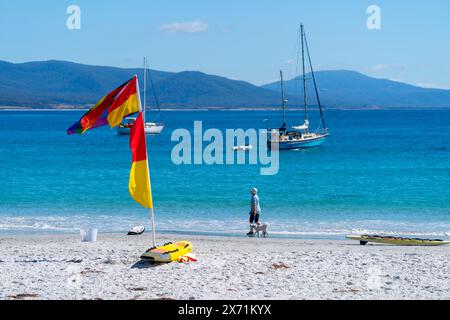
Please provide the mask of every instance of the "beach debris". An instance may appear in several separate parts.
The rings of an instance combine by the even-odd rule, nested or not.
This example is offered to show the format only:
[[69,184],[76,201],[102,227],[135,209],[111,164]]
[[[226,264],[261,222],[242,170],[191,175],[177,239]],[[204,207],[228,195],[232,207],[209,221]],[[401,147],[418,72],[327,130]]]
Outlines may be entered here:
[[355,294],[359,292],[361,290],[353,288],[352,289],[346,290],[333,289],[333,292],[338,293],[353,293]]
[[272,264],[271,268],[276,270],[281,269],[286,269],[291,268],[288,265],[282,262],[278,263],[276,263]]
[[82,259],[70,259],[72,260],[68,260],[65,262],[74,263],[80,263],[84,260]]
[[128,290],[133,291],[145,291],[148,289],[141,287],[137,287],[135,288],[128,288]]
[[114,260],[110,257],[107,258],[107,259],[102,262],[105,264],[109,264],[113,265],[111,264],[116,264],[116,261]]
[[80,272],[81,275],[98,274],[105,273],[105,272],[97,270],[93,270],[93,269],[88,268]]
[[38,263],[55,262],[62,262],[60,261],[51,261],[47,259],[33,259],[31,260],[15,260],[16,263]]
[[9,297],[9,298],[17,300],[22,300],[32,298],[38,298],[39,296],[38,294],[22,293],[23,294],[18,294],[10,296]]

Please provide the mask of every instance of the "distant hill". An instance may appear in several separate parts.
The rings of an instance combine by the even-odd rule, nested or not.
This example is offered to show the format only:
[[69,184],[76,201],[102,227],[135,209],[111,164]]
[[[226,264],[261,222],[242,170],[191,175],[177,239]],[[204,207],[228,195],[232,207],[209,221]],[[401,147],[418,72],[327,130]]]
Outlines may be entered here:
[[[378,79],[370,77],[354,71],[339,70],[337,71],[323,71],[315,72],[315,75],[320,95],[321,103],[330,107],[362,108],[366,107],[395,108],[450,108],[450,90],[432,89],[419,87],[385,79]],[[303,100],[303,83],[301,77],[285,82],[285,89],[287,94],[295,97],[299,96],[301,104]],[[311,104],[316,104],[316,101],[311,74],[307,74],[307,91]],[[280,91],[280,83],[276,82],[262,86],[264,88],[276,91]],[[295,98],[289,105],[294,105],[298,102]]]
[[274,106],[279,104],[279,94],[267,89],[260,88],[249,83],[242,81],[231,80],[223,77],[204,74],[200,72],[187,71],[170,75],[155,84],[155,88],[158,98],[162,101],[166,101],[166,105],[187,105],[205,107],[240,107],[263,106]]
[[[4,105],[19,106],[23,105],[32,106],[47,106],[50,104],[66,104],[81,105],[94,103],[107,93],[128,79],[134,74],[140,71],[137,69],[124,69],[109,67],[88,66],[69,62],[55,61],[48,61],[44,62],[32,62],[20,64],[15,64],[4,62],[0,62],[0,105]],[[169,73],[156,71],[152,73],[155,80],[159,80]]]
[[[67,106],[72,107],[85,107],[96,102],[102,97],[135,74],[142,75],[142,69],[128,69],[100,66],[93,66],[61,61],[32,62],[16,64],[0,61],[0,106],[10,106],[42,108]],[[176,73],[152,70],[151,74],[154,81],[156,93],[162,107],[174,108],[243,107],[278,107],[280,103],[279,83],[277,82],[259,87],[243,81],[238,81],[194,71],[188,71]],[[450,108],[450,90],[427,89],[383,79],[375,79],[353,71],[321,71],[316,73],[322,103],[327,107],[346,108]],[[301,82],[294,79],[285,82],[289,107],[296,107],[301,104],[302,88]],[[316,105],[310,79],[307,88],[311,104]],[[148,105],[154,105],[150,82],[148,84]],[[298,93],[295,87],[299,84]]]
[[[58,105],[70,105],[81,106],[95,103],[102,97],[135,74],[142,75],[142,69],[124,69],[120,68],[85,65],[62,61],[31,62],[27,63],[15,64],[0,61],[0,105],[15,106],[47,107]],[[237,81],[217,76],[213,76],[198,72],[188,72],[172,73],[152,70],[151,73],[158,99],[163,107],[242,107],[253,106],[269,106],[277,104],[279,94],[242,81]],[[150,81],[147,86],[148,91],[149,105],[153,102]]]

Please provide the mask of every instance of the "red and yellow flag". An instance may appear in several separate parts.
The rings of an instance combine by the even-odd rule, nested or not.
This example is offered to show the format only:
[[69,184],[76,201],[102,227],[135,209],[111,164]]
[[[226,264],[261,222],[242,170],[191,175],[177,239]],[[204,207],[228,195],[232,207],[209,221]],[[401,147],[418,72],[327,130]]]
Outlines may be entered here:
[[78,134],[82,134],[91,129],[103,126],[108,125],[112,128],[120,124],[123,119],[131,114],[139,112],[140,107],[137,76],[134,77],[114,90],[103,98],[95,105],[76,123],[70,127],[67,131],[69,135],[77,133]]
[[140,110],[140,105],[138,93],[138,87],[137,76],[135,76],[122,90],[116,98],[109,108],[108,113],[107,119],[110,126],[112,128],[119,125],[125,117],[137,112]]
[[148,162],[147,157],[147,153],[146,142],[142,112],[140,112],[134,124],[131,128],[130,135],[130,147],[132,154],[132,164],[129,183],[129,191],[132,198],[146,208],[153,208]]

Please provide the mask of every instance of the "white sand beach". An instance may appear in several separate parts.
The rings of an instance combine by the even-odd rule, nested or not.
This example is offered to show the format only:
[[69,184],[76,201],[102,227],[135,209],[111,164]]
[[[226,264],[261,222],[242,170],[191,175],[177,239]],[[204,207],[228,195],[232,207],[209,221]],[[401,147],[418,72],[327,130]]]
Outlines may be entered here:
[[160,236],[159,243],[177,240],[187,240],[192,241],[198,261],[189,263],[154,264],[139,261],[139,256],[150,244],[150,234],[134,237],[115,234],[100,234],[97,243],[81,243],[77,235],[34,236],[0,237],[0,299],[450,299],[450,247],[406,247],[379,245],[360,246],[357,242],[342,240],[319,240],[240,238],[168,235]]

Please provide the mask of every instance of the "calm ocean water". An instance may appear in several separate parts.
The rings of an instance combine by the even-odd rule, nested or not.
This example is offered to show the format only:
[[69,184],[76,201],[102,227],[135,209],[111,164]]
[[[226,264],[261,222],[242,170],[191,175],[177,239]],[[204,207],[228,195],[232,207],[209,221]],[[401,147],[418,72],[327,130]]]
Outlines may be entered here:
[[[264,128],[263,119],[270,118],[273,126],[278,125],[279,113],[270,111],[229,111],[163,112],[163,119],[167,125],[163,135],[149,138],[149,154],[157,227],[161,231],[230,234],[242,234],[246,231],[249,207],[249,189],[255,185],[261,192],[262,220],[270,223],[272,235],[333,237],[360,230],[405,234],[450,237],[450,111],[346,111],[328,110],[326,116],[332,135],[325,145],[316,149],[282,152],[280,156],[280,172],[274,176],[261,176],[259,165],[186,165],[176,166],[171,161],[171,151],[175,143],[170,141],[171,131],[176,128],[193,129],[193,120],[202,120],[205,128]],[[29,233],[74,232],[81,227],[96,227],[103,231],[124,232],[132,225],[149,224],[149,212],[132,201],[128,193],[130,158],[128,136],[120,136],[108,128],[92,130],[83,136],[67,136],[65,130],[84,113],[77,111],[51,111],[29,112],[2,111],[0,117],[0,233]]]

